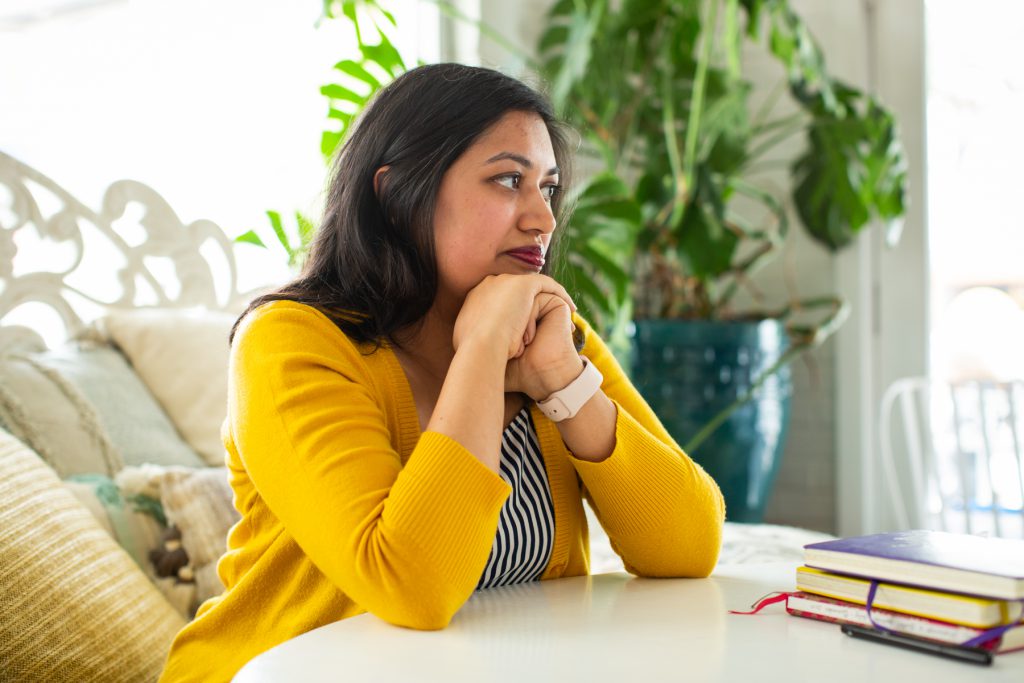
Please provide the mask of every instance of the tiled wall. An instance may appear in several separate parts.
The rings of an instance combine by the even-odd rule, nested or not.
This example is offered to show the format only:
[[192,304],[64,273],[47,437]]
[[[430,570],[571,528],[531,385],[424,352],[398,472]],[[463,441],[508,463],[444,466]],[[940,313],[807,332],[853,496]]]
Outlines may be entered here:
[[766,511],[765,522],[792,525],[832,533],[836,530],[835,490],[836,486],[834,404],[834,343],[827,344],[811,353],[809,363],[805,358],[792,364],[793,393],[789,433],[775,488]]

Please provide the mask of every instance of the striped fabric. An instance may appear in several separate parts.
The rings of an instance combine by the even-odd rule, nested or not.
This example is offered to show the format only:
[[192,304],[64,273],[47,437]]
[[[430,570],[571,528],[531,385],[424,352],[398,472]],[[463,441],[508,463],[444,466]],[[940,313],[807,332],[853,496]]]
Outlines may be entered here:
[[512,488],[512,493],[502,507],[497,532],[488,561],[477,588],[488,588],[538,580],[548,564],[552,548],[554,528],[553,505],[547,475],[528,408],[523,408],[502,434],[500,475]]

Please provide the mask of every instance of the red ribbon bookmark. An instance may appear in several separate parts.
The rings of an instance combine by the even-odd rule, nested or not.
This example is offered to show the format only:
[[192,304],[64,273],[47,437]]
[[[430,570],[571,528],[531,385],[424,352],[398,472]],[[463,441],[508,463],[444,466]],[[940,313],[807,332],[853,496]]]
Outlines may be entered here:
[[[1024,616],[1019,621],[990,628],[976,636],[958,645],[967,648],[994,647],[994,641],[1010,629],[1024,625]],[[783,602],[792,596],[797,596],[797,592],[776,591],[765,595],[753,603],[749,611],[728,610],[729,614],[746,615],[752,615],[771,605]],[[865,608],[868,619],[876,631],[884,634],[897,635],[903,635],[878,623],[875,619],[873,613],[874,601],[879,584],[877,580],[871,580]]]
[[729,610],[729,614],[750,615],[757,613],[767,606],[785,601],[789,597],[797,594],[793,592],[774,592],[766,595],[753,603],[751,611],[745,611]]

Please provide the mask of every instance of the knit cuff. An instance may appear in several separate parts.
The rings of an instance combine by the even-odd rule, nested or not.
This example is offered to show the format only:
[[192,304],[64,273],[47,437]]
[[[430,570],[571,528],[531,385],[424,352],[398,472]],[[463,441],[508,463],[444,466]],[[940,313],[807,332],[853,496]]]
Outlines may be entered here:
[[615,401],[617,410],[615,437],[616,445],[611,455],[601,462],[590,462],[570,456],[570,460],[600,511],[602,519],[614,523],[616,533],[632,534],[644,532],[662,523],[661,516],[678,506],[678,500],[692,490],[705,488],[710,480],[700,467],[681,452],[656,439],[620,405]]
[[383,517],[393,529],[404,529],[403,534],[448,576],[456,576],[479,568],[481,552],[485,561],[494,539],[501,508],[511,492],[511,487],[455,440],[440,433],[428,431],[422,434],[401,475],[392,487]]

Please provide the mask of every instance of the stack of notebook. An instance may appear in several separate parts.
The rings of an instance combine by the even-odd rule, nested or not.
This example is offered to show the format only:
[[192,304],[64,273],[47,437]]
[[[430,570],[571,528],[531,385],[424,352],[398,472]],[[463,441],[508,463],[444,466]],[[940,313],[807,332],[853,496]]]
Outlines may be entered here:
[[[1024,542],[931,531],[907,531],[839,539],[805,546],[805,566],[797,568],[797,593],[789,595],[786,603],[789,614],[826,621],[879,628],[943,643],[963,644],[988,634],[994,636],[979,645],[996,653],[1024,650]],[[876,584],[869,617],[868,606],[872,583]],[[1004,630],[998,627],[1016,625]]]

